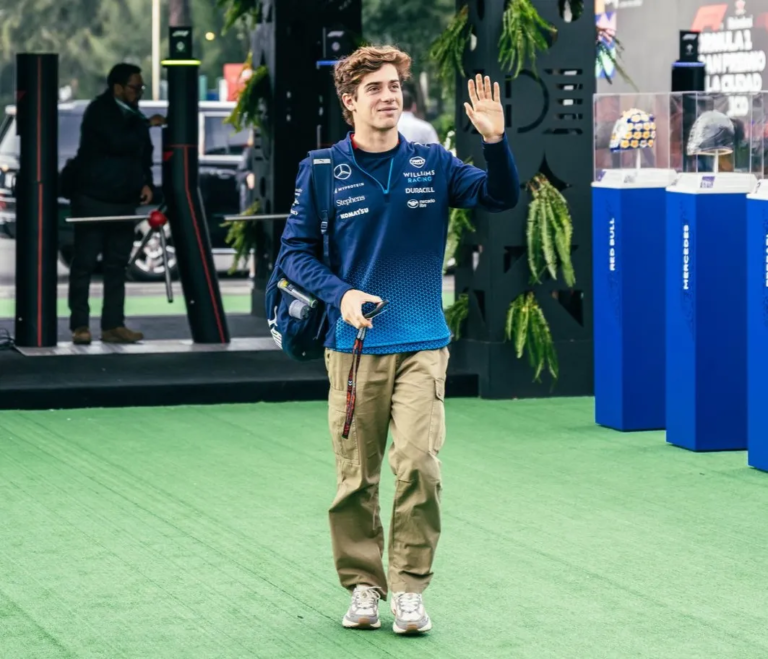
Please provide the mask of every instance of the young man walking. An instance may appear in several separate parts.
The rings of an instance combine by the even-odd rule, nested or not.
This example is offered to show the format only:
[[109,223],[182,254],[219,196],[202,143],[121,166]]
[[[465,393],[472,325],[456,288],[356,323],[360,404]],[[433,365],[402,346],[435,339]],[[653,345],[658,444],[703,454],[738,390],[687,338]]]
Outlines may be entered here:
[[[380,628],[378,603],[390,596],[395,633],[422,633],[433,627],[421,598],[432,577],[432,567],[440,532],[441,461],[437,458],[445,439],[444,396],[450,334],[442,310],[442,269],[450,207],[481,207],[496,213],[515,207],[520,193],[518,173],[504,133],[504,118],[498,84],[480,76],[468,81],[470,101],[464,109],[481,138],[488,172],[463,163],[438,144],[424,145],[409,142],[396,130],[403,107],[402,83],[410,77],[410,56],[392,47],[363,47],[336,65],[335,81],[345,118],[354,130],[332,149],[334,176],[334,215],[330,223],[331,269],[321,261],[323,239],[311,184],[311,160],[300,163],[295,201],[282,238],[283,270],[290,280],[327,303],[329,324],[325,359],[330,382],[329,422],[336,462],[337,492],[329,512],[335,565],[342,586],[351,593],[351,603],[342,623],[347,628]],[[397,483],[388,546],[388,575],[383,568],[384,531],[379,516],[379,482],[389,429],[394,437],[388,460]],[[388,301],[385,312],[371,320],[365,317],[366,307]],[[360,358],[358,330],[364,327],[367,331]]]

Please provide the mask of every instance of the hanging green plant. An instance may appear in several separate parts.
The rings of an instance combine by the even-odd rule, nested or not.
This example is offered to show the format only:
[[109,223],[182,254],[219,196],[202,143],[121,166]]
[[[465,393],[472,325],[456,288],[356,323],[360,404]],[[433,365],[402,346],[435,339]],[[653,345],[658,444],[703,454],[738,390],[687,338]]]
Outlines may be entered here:
[[[258,247],[260,235],[260,228],[257,222],[244,220],[245,221],[234,221],[228,223],[228,231],[225,239],[225,243],[231,246],[234,250],[233,262],[229,270],[230,274],[236,272],[241,264],[245,267],[254,248],[258,253]],[[258,214],[260,203],[257,199],[245,210],[240,214],[245,216]]]
[[476,230],[470,218],[470,209],[451,208],[449,216],[449,220],[446,250],[444,258],[443,271],[447,270],[448,264],[451,259],[456,258],[457,251],[463,235],[465,231],[474,232]]
[[249,30],[254,30],[260,21],[261,11],[261,0],[217,0],[217,7],[225,9],[224,22],[222,33],[226,33],[233,25],[239,21],[243,23],[244,27]]
[[542,373],[546,367],[553,379],[553,386],[559,375],[559,365],[549,326],[533,292],[529,291],[518,296],[511,304],[508,310],[505,327],[505,339],[514,343],[515,352],[518,359],[522,358],[523,352],[527,352],[529,364],[534,370],[534,382],[540,382]]
[[557,279],[558,266],[562,269],[564,281],[571,288],[575,283],[575,274],[571,260],[571,247],[573,231],[572,220],[567,202],[563,196],[543,174],[539,173],[528,183],[528,188],[532,195],[532,200],[529,206],[527,220],[527,230],[528,262],[531,275],[530,284],[541,283],[542,276],[547,271],[552,279]]
[[465,75],[462,60],[470,35],[470,27],[468,23],[468,14],[469,8],[466,4],[457,13],[451,21],[445,31],[432,43],[428,55],[429,59],[437,66],[436,77],[446,85],[454,85],[456,73]]
[[[622,57],[624,47],[610,28],[596,26],[596,75],[604,75],[609,84],[613,83],[612,77],[609,72],[609,64],[621,76],[623,80],[632,86],[635,90],[640,92],[636,85],[619,62]],[[616,48],[610,47],[612,43]]]
[[454,303],[444,310],[444,314],[446,318],[446,322],[455,339],[459,339],[461,335],[461,329],[464,322],[468,316],[468,294],[464,293],[459,296]]
[[238,97],[236,105],[232,112],[225,122],[231,124],[238,132],[249,126],[253,128],[258,128],[261,132],[266,132],[268,128],[262,120],[265,113],[269,92],[268,68],[263,65],[254,70],[252,64],[252,53],[249,54],[244,66],[244,71],[252,71]]
[[535,75],[537,51],[544,51],[548,49],[551,43],[557,37],[557,31],[555,27],[541,17],[532,4],[531,0],[510,0],[503,15],[502,31],[499,43],[499,62],[506,71],[513,72],[511,77],[516,78],[527,64]]

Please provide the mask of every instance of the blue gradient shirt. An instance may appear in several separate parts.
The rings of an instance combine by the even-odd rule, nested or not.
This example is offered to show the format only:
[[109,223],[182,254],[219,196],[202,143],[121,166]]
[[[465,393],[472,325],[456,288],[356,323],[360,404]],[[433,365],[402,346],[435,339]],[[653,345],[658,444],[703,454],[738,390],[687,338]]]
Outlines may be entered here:
[[386,153],[365,153],[355,148],[351,135],[332,147],[334,171],[334,212],[329,231],[331,238],[331,269],[323,265],[320,222],[311,184],[311,163],[309,157],[300,163],[294,205],[282,236],[283,250],[282,268],[289,279],[327,303],[329,328],[324,345],[332,350],[351,352],[357,330],[343,321],[339,310],[345,292],[354,288],[390,301],[386,311],[375,319],[373,329],[367,332],[363,352],[367,354],[399,353],[442,348],[451,341],[442,306],[442,269],[447,237],[449,209],[482,207],[491,212],[501,212],[515,207],[520,195],[519,176],[506,137],[496,144],[482,144],[488,171],[464,163],[438,144],[422,145],[406,141],[402,134],[397,148]]

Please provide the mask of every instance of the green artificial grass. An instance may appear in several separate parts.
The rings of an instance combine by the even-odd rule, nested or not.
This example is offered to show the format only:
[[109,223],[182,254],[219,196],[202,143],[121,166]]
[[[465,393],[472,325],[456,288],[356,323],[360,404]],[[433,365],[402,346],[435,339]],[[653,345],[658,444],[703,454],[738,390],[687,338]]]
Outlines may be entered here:
[[[424,597],[435,628],[426,638],[395,638],[387,605],[382,606],[383,627],[375,632],[344,631],[339,622],[349,602],[333,570],[326,512],[335,490],[334,462],[323,403],[304,403],[0,413],[0,656],[12,658],[106,657],[165,658],[362,658],[671,659],[760,658],[768,656],[768,595],[765,554],[768,543],[768,475],[747,467],[744,452],[696,454],[666,445],[663,432],[623,434],[593,425],[593,399],[494,401],[448,399],[448,437],[444,451],[443,535],[438,548],[434,581]],[[393,489],[391,473],[385,466],[382,489],[383,522],[388,525]]]

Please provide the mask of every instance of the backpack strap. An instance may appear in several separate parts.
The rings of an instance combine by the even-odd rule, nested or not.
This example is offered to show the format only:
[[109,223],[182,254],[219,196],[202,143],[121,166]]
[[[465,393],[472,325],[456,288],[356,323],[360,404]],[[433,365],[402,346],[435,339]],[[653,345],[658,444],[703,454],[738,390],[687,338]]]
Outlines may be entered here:
[[321,220],[321,231],[323,238],[323,262],[330,267],[330,242],[329,229],[334,210],[333,201],[333,161],[331,148],[309,151],[312,164],[312,178],[313,190],[318,212]]

